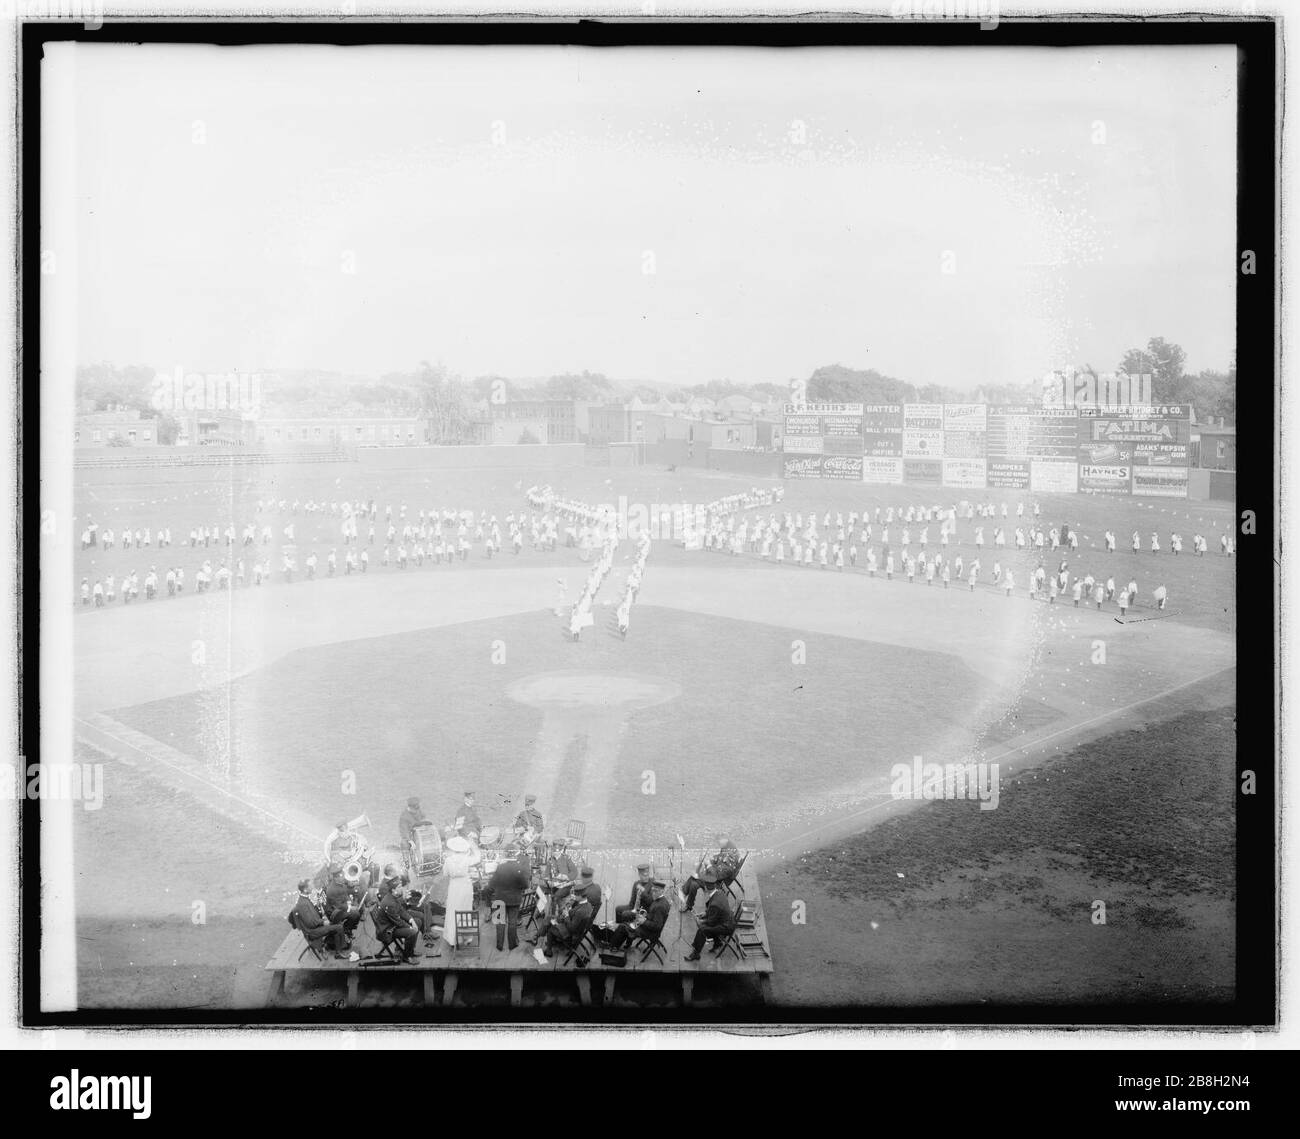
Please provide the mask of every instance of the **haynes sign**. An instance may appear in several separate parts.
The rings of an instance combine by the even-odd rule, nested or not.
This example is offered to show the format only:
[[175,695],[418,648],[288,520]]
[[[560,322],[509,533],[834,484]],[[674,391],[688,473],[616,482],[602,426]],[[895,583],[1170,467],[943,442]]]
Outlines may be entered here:
[[1131,478],[1132,466],[1125,464],[1087,464],[1081,463],[1079,467],[1078,488],[1081,493],[1096,494],[1127,495],[1131,494]]

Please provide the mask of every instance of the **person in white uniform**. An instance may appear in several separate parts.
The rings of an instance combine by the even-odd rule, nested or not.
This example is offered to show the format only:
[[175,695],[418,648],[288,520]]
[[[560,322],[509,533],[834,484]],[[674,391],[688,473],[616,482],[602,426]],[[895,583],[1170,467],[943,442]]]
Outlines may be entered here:
[[447,893],[445,905],[446,915],[442,937],[453,949],[455,944],[455,912],[460,911],[470,911],[474,909],[473,888],[470,876],[471,868],[482,860],[481,852],[464,837],[455,835],[446,841],[443,870],[448,880]]

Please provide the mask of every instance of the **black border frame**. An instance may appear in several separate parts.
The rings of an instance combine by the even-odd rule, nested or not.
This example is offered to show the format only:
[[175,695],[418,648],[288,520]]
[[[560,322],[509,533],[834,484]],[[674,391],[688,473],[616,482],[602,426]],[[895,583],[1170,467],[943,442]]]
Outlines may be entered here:
[[[1269,443],[1238,452],[1237,511],[1254,510],[1256,533],[1237,537],[1238,670],[1246,660],[1262,661],[1264,644],[1278,645],[1277,596],[1274,577],[1278,331],[1276,327],[1277,37],[1273,18],[1184,20],[1065,17],[1038,21],[1001,20],[993,29],[947,19],[846,21],[648,22],[565,19],[532,23],[490,21],[377,23],[359,17],[331,22],[106,21],[93,31],[80,23],[22,23],[18,63],[17,268],[20,278],[17,356],[21,397],[17,436],[17,485],[23,489],[16,582],[22,615],[18,638],[18,754],[39,762],[40,430],[21,430],[40,423],[40,63],[45,43],[63,41],[91,43],[334,44],[656,46],[745,46],[783,48],[827,46],[1029,47],[1232,44],[1238,52],[1237,251],[1254,250],[1255,274],[1236,273],[1237,368],[1255,384],[1252,412],[1269,426]],[[30,1028],[316,1026],[320,1028],[515,1025],[528,1027],[744,1025],[800,1026],[1139,1027],[1268,1027],[1276,1025],[1280,1003],[1276,778],[1280,768],[1271,652],[1268,683],[1253,670],[1244,688],[1238,676],[1238,781],[1248,767],[1256,774],[1256,795],[1237,795],[1236,1000],[1230,1004],[1142,1004],[1075,1006],[964,1006],[786,1009],[778,1007],[667,1010],[653,1020],[621,1009],[537,1009],[532,1017],[498,1009],[275,1009],[215,1011],[97,1010],[51,1013],[40,1011],[40,801],[22,799],[19,1023]],[[1249,636],[1240,618],[1249,613]]]

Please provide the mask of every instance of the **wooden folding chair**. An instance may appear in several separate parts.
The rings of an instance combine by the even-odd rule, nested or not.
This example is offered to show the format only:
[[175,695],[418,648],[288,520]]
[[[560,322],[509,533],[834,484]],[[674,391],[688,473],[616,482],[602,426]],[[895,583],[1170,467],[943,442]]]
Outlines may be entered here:
[[479,950],[481,943],[481,935],[478,910],[467,911],[457,910],[454,914],[454,950],[469,949]]
[[538,892],[536,887],[530,885],[521,898],[519,914],[519,927],[521,931],[526,931],[530,927],[538,924],[537,906]]
[[740,902],[731,931],[728,935],[718,956],[728,953],[733,954],[738,960],[743,960],[752,955],[772,956],[757,933],[757,904],[747,899]]
[[291,916],[291,921],[294,929],[299,931],[303,936],[305,944],[297,959],[299,962],[310,951],[318,962],[323,962],[322,948],[324,938],[318,939],[315,943],[302,928],[298,920],[298,916],[295,911]]
[[741,894],[745,893],[744,886],[740,879],[741,871],[748,857],[749,851],[746,851],[737,865],[733,876],[722,884],[732,899],[736,900],[737,896],[732,886],[739,887]]
[[645,942],[645,947],[641,955],[639,963],[644,963],[653,955],[660,965],[666,965],[667,948],[660,937],[656,937],[653,942]]
[[584,933],[578,942],[572,946],[566,948],[566,955],[562,965],[567,966],[577,957],[579,967],[584,967],[597,952],[599,948],[595,940],[593,923]]

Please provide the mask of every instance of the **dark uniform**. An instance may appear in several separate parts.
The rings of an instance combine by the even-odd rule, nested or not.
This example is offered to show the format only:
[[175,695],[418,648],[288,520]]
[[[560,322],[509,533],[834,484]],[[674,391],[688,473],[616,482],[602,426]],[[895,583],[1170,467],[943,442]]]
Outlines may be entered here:
[[[720,847],[719,852],[712,857],[710,864],[718,882],[725,883],[734,880],[740,860],[739,850],[732,841],[728,840]],[[696,897],[702,880],[692,875],[687,881],[684,888],[686,908],[693,909]]]
[[326,922],[309,898],[300,893],[293,911],[298,929],[302,932],[310,944],[319,949],[328,939],[337,949],[344,926],[340,923]]
[[[615,907],[615,922],[630,922],[636,913],[646,910],[651,900],[651,889],[652,881],[647,875],[633,883],[628,905]],[[648,866],[643,869],[648,872]]]
[[515,818],[513,828],[514,832],[521,832],[532,829],[535,837],[542,835],[544,822],[542,814],[533,806],[526,806]]
[[580,897],[571,906],[568,913],[562,920],[549,923],[546,930],[546,955],[552,955],[557,947],[574,948],[580,943],[593,921],[594,911],[585,897]]
[[361,915],[359,906],[349,912],[349,903],[354,895],[353,890],[340,878],[332,878],[325,888],[326,912],[329,922],[341,924],[345,934],[351,935],[359,923]]
[[583,877],[574,885],[573,890],[575,897],[585,897],[592,908],[593,916],[599,913],[602,899],[601,887],[590,878],[590,871],[584,871]]
[[399,836],[403,846],[409,847],[413,840],[413,834],[415,826],[428,821],[423,812],[418,806],[412,807],[409,803],[399,816]]
[[381,896],[374,917],[376,932],[381,942],[399,941],[402,947],[401,960],[410,960],[413,956],[417,935],[412,926],[412,918],[403,901],[391,891],[384,891]]
[[573,881],[577,876],[577,868],[572,859],[565,852],[558,855],[552,854],[546,864],[546,876],[550,878],[565,877]]
[[463,804],[457,809],[456,820],[456,833],[462,837],[467,837],[472,831],[477,837],[482,831],[482,826],[480,818],[473,805]]
[[651,944],[660,937],[671,911],[671,905],[666,898],[661,897],[649,903],[644,921],[634,927],[628,922],[621,922],[610,936],[610,943],[615,947],[620,947],[630,941],[643,941]]
[[[496,945],[497,951],[505,948],[507,937],[511,951],[518,946],[518,931],[520,907],[523,894],[529,887],[530,875],[526,861],[507,860],[499,864],[493,873],[484,894],[489,906],[495,928]],[[504,907],[504,915],[500,911],[499,906]]]
[[724,940],[730,933],[734,925],[734,918],[728,893],[719,885],[715,885],[706,902],[706,912],[697,929],[692,945],[692,958],[698,958],[707,939],[713,939],[715,951],[720,949]]

